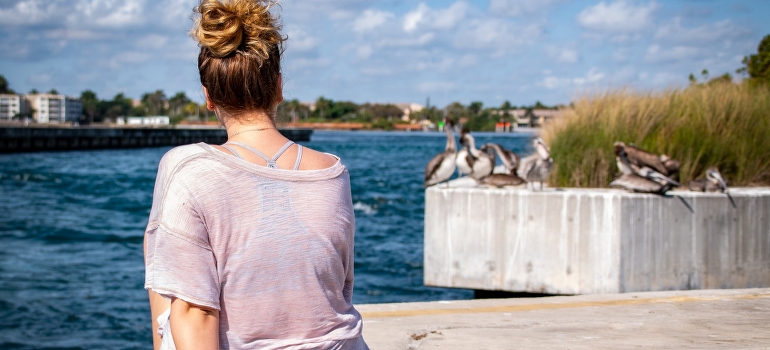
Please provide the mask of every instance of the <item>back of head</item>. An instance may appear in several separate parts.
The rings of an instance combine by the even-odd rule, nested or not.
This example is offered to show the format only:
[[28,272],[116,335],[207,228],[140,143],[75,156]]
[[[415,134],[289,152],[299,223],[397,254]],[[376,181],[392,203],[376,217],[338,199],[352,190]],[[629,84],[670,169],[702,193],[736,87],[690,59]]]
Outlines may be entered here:
[[252,111],[263,111],[271,116],[282,99],[282,93],[280,83],[282,44],[285,39],[280,33],[281,25],[279,18],[269,11],[276,3],[268,0],[202,0],[195,10],[195,23],[190,34],[199,42],[200,50],[198,65],[201,83],[207,89],[209,98],[215,104],[233,116]]

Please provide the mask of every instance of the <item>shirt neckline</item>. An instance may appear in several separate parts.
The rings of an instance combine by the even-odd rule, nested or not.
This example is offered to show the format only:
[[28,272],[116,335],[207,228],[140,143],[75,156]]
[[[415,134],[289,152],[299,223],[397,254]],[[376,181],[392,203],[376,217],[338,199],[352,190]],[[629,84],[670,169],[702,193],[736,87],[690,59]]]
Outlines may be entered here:
[[204,142],[195,144],[204,150],[209,155],[223,163],[252,173],[256,173],[262,176],[282,180],[297,180],[301,181],[329,179],[337,176],[347,169],[342,163],[341,158],[333,154],[327,153],[338,160],[331,166],[326,168],[309,170],[277,169],[270,168],[246,161],[235,156],[224,152]]

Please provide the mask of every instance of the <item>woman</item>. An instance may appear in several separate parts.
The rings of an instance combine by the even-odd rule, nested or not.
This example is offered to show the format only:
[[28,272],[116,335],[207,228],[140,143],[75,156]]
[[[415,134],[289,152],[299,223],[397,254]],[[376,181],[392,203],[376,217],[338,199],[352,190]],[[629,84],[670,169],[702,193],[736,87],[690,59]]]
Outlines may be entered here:
[[354,220],[348,171],[337,157],[293,144],[277,131],[274,119],[278,104],[283,101],[280,63],[283,40],[278,19],[269,12],[272,2],[248,0],[203,0],[194,10],[197,15],[192,34],[200,43],[198,66],[208,108],[217,114],[227,131],[229,141],[223,145],[194,144],[173,148],[160,162],[149,223],[145,235],[146,283],[152,313],[155,349],[368,349],[361,336],[362,324],[361,316],[352,305]]

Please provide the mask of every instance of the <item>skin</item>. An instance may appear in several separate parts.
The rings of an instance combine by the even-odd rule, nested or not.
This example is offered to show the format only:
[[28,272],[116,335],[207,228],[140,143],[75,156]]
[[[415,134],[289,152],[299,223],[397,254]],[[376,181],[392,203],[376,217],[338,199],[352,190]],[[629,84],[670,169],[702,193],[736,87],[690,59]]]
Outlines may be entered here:
[[[175,298],[169,301],[150,289],[149,296],[152,319],[153,343],[154,349],[158,350],[161,344],[161,338],[157,333],[158,326],[157,317],[171,307],[170,325],[175,344],[178,350],[197,349],[219,349],[219,311],[197,305]],[[207,89],[203,87],[208,109],[215,112],[223,122],[228,135],[228,141],[237,141],[252,147],[269,156],[275,154],[288,140],[277,129],[274,121],[269,114],[262,110],[249,111],[235,115],[224,109],[217,106],[209,97]],[[336,157],[304,147],[299,170],[317,170],[329,168],[339,161]],[[299,149],[296,144],[288,148],[276,162],[280,169],[293,169]],[[228,145],[240,153],[244,160],[262,166],[268,165],[262,158],[236,145]],[[211,145],[224,153],[232,155],[230,151],[218,145]],[[256,131],[244,131],[263,128],[266,130]],[[283,101],[282,96],[276,106]],[[280,78],[278,85],[282,85]]]

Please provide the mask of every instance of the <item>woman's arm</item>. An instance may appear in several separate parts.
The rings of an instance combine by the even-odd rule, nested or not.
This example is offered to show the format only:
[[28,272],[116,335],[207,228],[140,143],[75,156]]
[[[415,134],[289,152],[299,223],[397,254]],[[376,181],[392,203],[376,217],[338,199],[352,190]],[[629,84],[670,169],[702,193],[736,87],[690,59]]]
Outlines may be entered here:
[[154,350],[158,350],[161,345],[161,337],[157,332],[159,325],[157,319],[160,315],[166,311],[171,305],[170,301],[158,294],[151,290],[148,290],[150,304],[152,323],[152,328],[153,342]]
[[192,304],[177,298],[173,298],[171,304],[170,326],[175,345],[178,350],[197,349],[206,350],[208,349],[215,350],[219,348],[219,311]]

